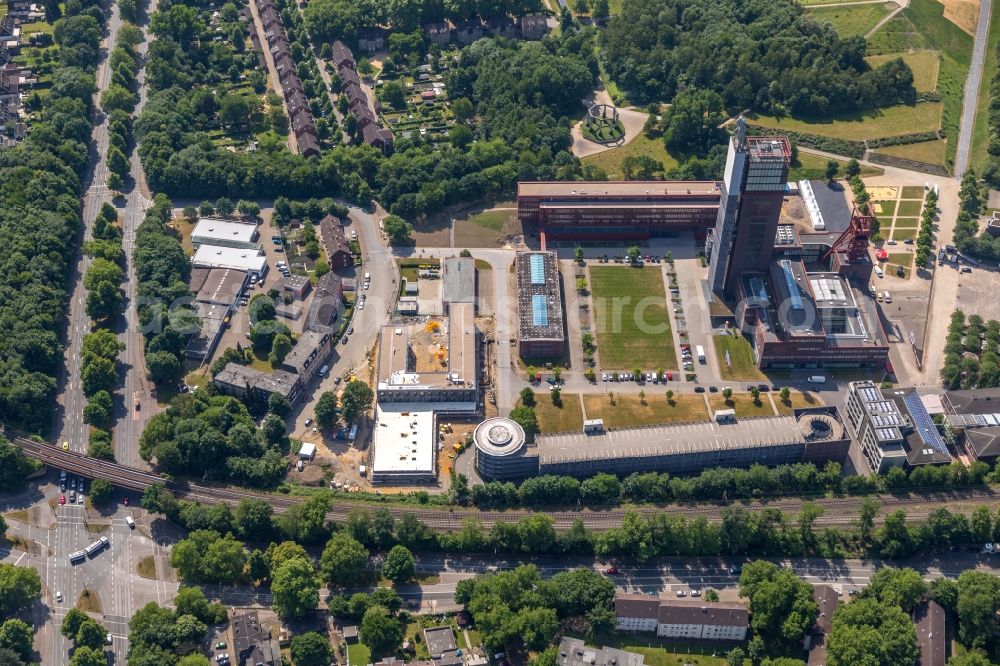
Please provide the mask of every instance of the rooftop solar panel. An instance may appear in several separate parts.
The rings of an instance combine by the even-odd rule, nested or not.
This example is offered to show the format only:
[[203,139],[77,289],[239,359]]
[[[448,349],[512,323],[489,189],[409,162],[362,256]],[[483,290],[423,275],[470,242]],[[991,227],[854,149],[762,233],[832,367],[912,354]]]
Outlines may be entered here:
[[532,317],[534,326],[543,327],[548,326],[548,310],[545,296],[540,294],[532,295]]
[[919,395],[914,391],[904,397],[904,402],[914,422],[916,428],[924,442],[943,455],[950,456],[947,447],[931,417],[927,411]]

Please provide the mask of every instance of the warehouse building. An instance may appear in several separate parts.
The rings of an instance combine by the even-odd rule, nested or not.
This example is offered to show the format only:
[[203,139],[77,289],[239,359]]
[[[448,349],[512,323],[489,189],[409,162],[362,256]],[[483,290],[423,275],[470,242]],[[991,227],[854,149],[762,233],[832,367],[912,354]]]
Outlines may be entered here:
[[553,252],[521,252],[516,255],[515,265],[518,305],[518,352],[522,358],[559,358],[564,355],[566,347],[561,285],[557,254]]
[[251,276],[259,279],[266,275],[268,269],[266,257],[262,251],[249,248],[238,248],[204,244],[198,247],[192,260],[192,264],[196,267],[213,268],[222,268],[247,271]]
[[663,599],[656,596],[636,593],[621,593],[615,596],[616,629],[620,631],[639,632],[655,632],[658,637],[699,641],[744,641],[749,627],[749,610],[737,603],[716,602],[710,603],[693,599]]
[[192,233],[191,242],[196,248],[204,244],[228,247],[259,250],[261,246],[257,242],[259,235],[257,224],[216,218],[201,218],[197,223]]
[[442,300],[446,308],[453,303],[475,303],[476,295],[476,283],[477,275],[475,265],[475,260],[471,257],[448,257],[443,260]]
[[518,182],[517,204],[520,223],[537,228],[544,248],[547,240],[595,241],[616,240],[642,240],[673,235],[679,232],[694,232],[697,238],[704,238],[706,233],[715,223],[719,207],[720,195],[719,184],[713,181],[571,181],[537,182]]
[[373,483],[407,484],[434,483],[437,477],[436,420],[435,411],[423,408],[411,410],[392,403],[385,406],[380,404],[376,406],[371,459],[371,479]]
[[249,278],[247,271],[228,268],[213,268],[193,267],[189,279],[189,289],[196,294],[192,306],[199,319],[200,327],[188,340],[184,350],[187,358],[202,359],[210,357],[214,352],[221,338],[222,333]]

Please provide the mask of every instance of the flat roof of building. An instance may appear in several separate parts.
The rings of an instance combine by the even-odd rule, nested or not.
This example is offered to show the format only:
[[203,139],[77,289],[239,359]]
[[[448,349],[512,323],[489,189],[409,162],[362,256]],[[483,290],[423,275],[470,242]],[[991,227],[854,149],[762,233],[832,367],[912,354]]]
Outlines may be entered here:
[[518,313],[518,331],[520,340],[564,340],[563,312],[558,257],[554,252],[520,252],[516,255],[515,268],[517,283]]
[[193,304],[201,324],[200,330],[189,338],[184,352],[193,357],[203,357],[208,354],[215,343],[223,327],[225,318],[229,311],[230,306],[197,301]]
[[943,607],[934,601],[930,600],[918,604],[914,609],[914,620],[920,652],[920,666],[944,666],[948,641],[946,634],[946,616]]
[[457,649],[456,639],[454,631],[450,625],[445,626],[431,627],[423,630],[424,635],[428,651],[432,658]]
[[201,302],[228,305],[232,304],[239,296],[247,280],[247,272],[243,270],[226,268],[214,268],[208,270],[204,280],[196,295],[196,300]]
[[470,303],[453,303],[450,308],[448,322],[449,349],[448,370],[452,380],[472,386],[476,384],[477,371],[476,366],[476,330],[474,314],[474,305]]
[[541,465],[607,459],[644,458],[676,454],[765,447],[781,444],[806,442],[795,416],[790,416],[743,419],[730,423],[721,424],[711,421],[672,425],[615,429],[596,434],[577,432],[536,435],[536,444]]
[[582,198],[605,196],[683,196],[693,194],[719,194],[719,189],[717,181],[523,181],[518,183],[518,196],[567,197],[577,197]]
[[448,368],[444,371],[411,373],[409,360],[410,350],[410,333],[408,324],[387,325],[382,328],[379,345],[378,378],[378,387],[382,389],[394,387],[405,388],[437,388],[461,385],[471,388],[477,386],[478,376],[477,353],[477,333],[473,303],[455,303],[450,306],[447,322],[448,348]]
[[264,391],[268,393],[279,393],[288,399],[294,392],[298,379],[297,375],[278,369],[270,372],[265,372],[234,362],[230,362],[214,377],[214,381],[237,387],[244,387]]
[[197,223],[192,233],[192,239],[194,243],[206,242],[210,243],[214,240],[250,244],[254,243],[257,230],[255,224],[216,218],[201,218]]
[[560,666],[644,666],[644,655],[626,651],[617,648],[609,647],[596,648],[586,646],[582,639],[565,637],[560,640],[557,662]]
[[305,331],[299,337],[295,344],[286,356],[282,365],[294,368],[301,375],[315,360],[317,349],[327,343],[330,334],[325,332]]
[[419,411],[397,410],[395,404],[390,406],[379,404],[376,409],[373,440],[372,465],[372,472],[374,476],[381,474],[424,474],[435,475],[436,436],[434,412],[425,408]]
[[196,251],[192,261],[195,266],[215,268],[232,268],[262,273],[267,265],[267,257],[258,250],[243,248],[235,248],[206,244],[202,244]]
[[447,303],[475,303],[476,277],[475,260],[471,257],[449,257],[444,259],[441,301]]

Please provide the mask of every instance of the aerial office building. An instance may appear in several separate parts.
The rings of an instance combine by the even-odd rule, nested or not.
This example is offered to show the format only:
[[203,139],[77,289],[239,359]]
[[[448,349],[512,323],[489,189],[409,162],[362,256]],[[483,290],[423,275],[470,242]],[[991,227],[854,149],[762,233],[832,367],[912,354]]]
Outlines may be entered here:
[[516,255],[515,270],[517,283],[518,351],[523,358],[559,358],[565,353],[565,333],[558,258],[554,252],[521,252]]

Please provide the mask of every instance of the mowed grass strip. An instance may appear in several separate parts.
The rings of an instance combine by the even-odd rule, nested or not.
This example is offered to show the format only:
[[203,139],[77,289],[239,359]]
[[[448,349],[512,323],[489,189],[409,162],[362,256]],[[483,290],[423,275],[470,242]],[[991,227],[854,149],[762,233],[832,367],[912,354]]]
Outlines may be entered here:
[[894,228],[892,232],[892,237],[893,239],[901,242],[910,239],[915,239],[917,235],[917,229],[908,229]]
[[664,170],[669,170],[678,166],[678,160],[668,153],[662,139],[650,139],[641,131],[637,136],[623,146],[611,149],[582,158],[582,163],[596,166],[604,170],[610,180],[624,179],[623,163],[625,159],[629,157],[648,156],[664,165]]
[[780,393],[773,393],[772,396],[774,400],[775,407],[780,415],[787,415],[792,414],[794,409],[823,406],[825,403],[817,394],[810,392],[803,392],[791,389],[788,404],[781,400]]
[[709,416],[704,399],[701,394],[680,394],[675,391],[672,404],[665,397],[666,389],[659,385],[647,385],[644,405],[638,394],[620,394],[616,392],[614,383],[607,383],[607,390],[614,394],[614,405],[607,394],[584,394],[584,403],[588,419],[601,418],[607,428],[621,428],[645,425],[654,425],[701,421],[708,420]]
[[914,217],[920,215],[922,207],[922,201],[908,200],[904,200],[899,202],[896,214],[901,217]]
[[846,38],[864,34],[871,30],[881,20],[887,16],[899,6],[893,2],[887,2],[878,4],[850,5],[835,7],[818,7],[809,9],[807,13],[820,23],[829,22],[841,37]]
[[920,186],[903,186],[900,199],[912,199],[923,200],[924,192],[924,188]]
[[[768,379],[756,367],[752,346],[745,338],[728,335],[716,335],[713,340],[715,351],[720,371],[720,377],[725,380],[764,380]],[[726,364],[726,354],[728,350],[730,364]]]
[[775,411],[765,393],[760,393],[759,404],[755,404],[750,394],[746,393],[734,393],[728,402],[720,393],[709,396],[709,402],[713,413],[719,410],[731,409],[735,411],[737,418],[766,417],[775,417]]
[[753,123],[768,128],[793,131],[849,140],[862,140],[937,130],[941,127],[942,113],[942,104],[938,102],[923,102],[913,105],[897,105],[865,112],[845,114],[834,118],[806,119],[760,115],[752,117]]
[[662,368],[676,371],[677,365],[662,274],[660,267],[591,266],[589,270],[599,356],[602,369],[631,370],[637,367],[646,371]]
[[893,222],[893,228],[918,228],[920,218],[914,217],[909,218],[897,217]]

